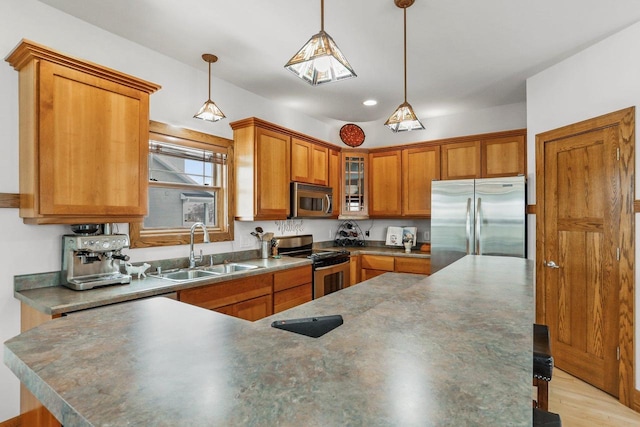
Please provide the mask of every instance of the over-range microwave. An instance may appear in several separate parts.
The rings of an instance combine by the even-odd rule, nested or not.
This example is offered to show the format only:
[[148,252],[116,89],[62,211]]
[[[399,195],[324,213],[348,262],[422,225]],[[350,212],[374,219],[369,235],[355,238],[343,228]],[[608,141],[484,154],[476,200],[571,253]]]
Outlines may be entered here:
[[316,218],[331,217],[333,212],[333,192],[331,187],[295,182],[291,182],[291,218]]

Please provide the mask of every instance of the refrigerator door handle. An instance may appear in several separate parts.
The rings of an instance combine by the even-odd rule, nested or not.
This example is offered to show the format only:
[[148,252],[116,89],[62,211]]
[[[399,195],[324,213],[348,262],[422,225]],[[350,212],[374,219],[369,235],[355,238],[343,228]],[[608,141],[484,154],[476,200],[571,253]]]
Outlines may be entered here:
[[471,227],[471,205],[472,201],[469,197],[467,201],[466,216],[466,253],[470,255]]
[[482,219],[481,202],[482,198],[478,198],[477,201],[476,211],[475,236],[475,255],[482,255],[481,246],[481,229]]

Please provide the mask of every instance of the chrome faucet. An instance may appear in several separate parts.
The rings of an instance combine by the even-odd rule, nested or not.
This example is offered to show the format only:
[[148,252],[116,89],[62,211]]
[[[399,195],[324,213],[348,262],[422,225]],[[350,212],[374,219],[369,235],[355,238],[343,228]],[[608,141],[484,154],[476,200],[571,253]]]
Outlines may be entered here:
[[196,256],[194,253],[194,233],[196,228],[199,227],[203,230],[203,239],[204,243],[210,243],[209,234],[205,225],[201,222],[196,222],[191,226],[190,233],[190,247],[189,264],[189,268],[194,268],[197,261],[201,261],[203,259],[202,250],[200,250],[200,255]]

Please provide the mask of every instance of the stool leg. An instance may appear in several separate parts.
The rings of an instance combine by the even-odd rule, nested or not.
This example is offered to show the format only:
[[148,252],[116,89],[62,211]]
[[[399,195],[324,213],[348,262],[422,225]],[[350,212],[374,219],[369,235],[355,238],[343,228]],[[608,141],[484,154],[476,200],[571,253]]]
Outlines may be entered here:
[[537,388],[537,407],[545,411],[548,411],[548,383],[547,381],[534,378],[534,384]]

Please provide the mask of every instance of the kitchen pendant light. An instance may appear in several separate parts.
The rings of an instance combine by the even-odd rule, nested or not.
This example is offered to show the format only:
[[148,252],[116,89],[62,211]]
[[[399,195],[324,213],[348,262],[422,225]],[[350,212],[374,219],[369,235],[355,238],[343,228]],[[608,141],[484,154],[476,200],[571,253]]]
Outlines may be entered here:
[[208,63],[209,71],[209,95],[207,100],[193,118],[214,122],[218,121],[226,117],[213,101],[211,99],[211,64],[218,60],[217,56],[210,54],[203,54],[202,57],[203,60]]
[[324,31],[324,0],[321,0],[321,28],[320,32],[314,35],[288,62],[285,67],[297,76],[308,83],[315,86],[321,84],[353,77],[356,77],[356,74],[330,35]]
[[407,38],[406,9],[412,5],[415,0],[393,0],[396,6],[403,9],[404,15],[404,101],[389,118],[385,123],[385,126],[389,127],[393,132],[398,132],[416,130],[424,130],[424,127],[415,114],[412,107],[407,101]]

